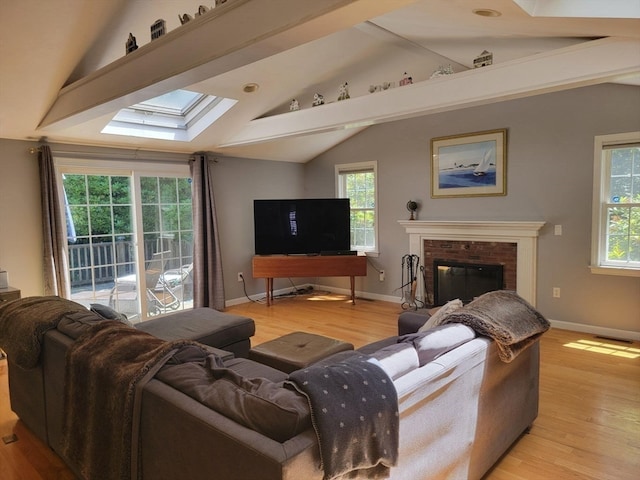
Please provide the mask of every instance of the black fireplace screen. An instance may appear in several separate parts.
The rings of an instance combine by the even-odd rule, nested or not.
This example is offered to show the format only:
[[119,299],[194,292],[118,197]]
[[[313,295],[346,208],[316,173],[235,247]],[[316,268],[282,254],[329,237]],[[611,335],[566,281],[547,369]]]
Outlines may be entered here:
[[465,304],[471,301],[476,297],[490,291],[503,289],[503,266],[465,263],[442,260],[434,260],[434,306],[440,306],[454,299],[460,299]]

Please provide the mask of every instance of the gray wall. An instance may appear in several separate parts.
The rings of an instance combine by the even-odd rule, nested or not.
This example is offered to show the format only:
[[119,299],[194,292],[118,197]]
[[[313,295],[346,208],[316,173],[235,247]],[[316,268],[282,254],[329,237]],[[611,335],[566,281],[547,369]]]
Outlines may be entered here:
[[[252,279],[252,269],[251,262],[254,251],[253,199],[289,198],[304,198],[304,165],[295,163],[266,161],[219,157],[219,161],[215,166],[214,189],[217,216],[221,234],[221,245],[226,299],[238,302],[244,298],[243,285],[237,281],[237,273],[242,271],[247,287],[247,293],[254,299],[261,298],[265,290],[264,279]],[[291,286],[286,279],[278,279],[273,282],[276,289]]]
[[[380,282],[373,268],[356,288],[376,295],[401,297],[401,257],[409,251],[408,237],[396,221],[409,219],[405,204],[411,198],[421,205],[418,218],[422,220],[510,220],[545,221],[539,240],[537,308],[551,320],[640,333],[640,278],[590,274],[590,250],[594,136],[640,130],[640,88],[620,85],[601,85],[432,115],[373,126],[308,163],[306,170],[306,193],[310,196],[334,195],[334,164],[376,160],[378,167],[380,256],[370,260],[376,268],[386,270],[386,281]],[[430,138],[499,128],[508,128],[508,195],[503,197],[430,199]],[[343,279],[327,280],[322,283],[347,288]],[[554,224],[563,225],[563,236],[553,236]],[[561,287],[561,298],[552,298],[552,287]]]
[[28,148],[36,145],[31,142],[16,141],[0,139],[0,266],[8,272],[10,285],[21,289],[22,296],[42,295],[44,290],[42,271],[42,236],[39,179],[37,156],[28,153]]
[[[247,281],[247,292],[256,298],[264,293],[264,281],[251,279],[251,258],[253,254],[252,200],[256,198],[305,197],[334,196],[334,164],[378,160],[379,196],[380,257],[370,259],[371,265],[386,271],[386,281],[379,282],[377,273],[370,267],[368,277],[357,280],[356,289],[373,297],[400,299],[401,258],[408,250],[408,237],[396,221],[409,218],[404,204],[411,198],[420,202],[419,219],[543,220],[547,223],[539,238],[538,289],[537,307],[550,319],[580,326],[640,332],[640,278],[594,275],[589,272],[591,217],[593,148],[594,135],[640,130],[640,87],[603,85],[416,118],[371,127],[305,165],[289,163],[220,157],[215,169],[215,183],[227,299],[238,302],[244,299],[242,285],[236,281],[236,272],[242,271]],[[27,151],[35,143],[0,139],[0,267],[8,269],[11,285],[22,289],[24,295],[42,295],[40,203],[37,159]],[[508,160],[508,195],[504,197],[453,199],[430,199],[429,142],[432,137],[506,127],[509,131]],[[320,283],[348,289],[348,279],[317,279]],[[553,236],[553,224],[563,224],[563,236]],[[561,299],[552,298],[551,289],[555,285],[562,289]],[[291,286],[287,279],[276,280],[276,289]]]
[[[244,296],[242,284],[237,282],[237,272],[243,272],[250,294],[264,294],[264,281],[252,279],[251,260],[254,250],[253,227],[253,198],[303,197],[304,165],[292,163],[218,157],[218,162],[214,167],[215,173],[214,184],[219,226],[223,234],[220,239],[225,277],[225,292],[227,299],[243,300]],[[37,155],[28,153],[29,147],[36,147],[38,143],[0,139],[0,267],[8,271],[10,284],[21,289],[22,296],[42,295],[44,291],[42,272],[42,237],[40,197]],[[108,149],[54,145],[53,150],[98,152],[103,156]],[[289,285],[285,280],[277,280],[276,287]],[[123,150],[109,149],[115,152]]]

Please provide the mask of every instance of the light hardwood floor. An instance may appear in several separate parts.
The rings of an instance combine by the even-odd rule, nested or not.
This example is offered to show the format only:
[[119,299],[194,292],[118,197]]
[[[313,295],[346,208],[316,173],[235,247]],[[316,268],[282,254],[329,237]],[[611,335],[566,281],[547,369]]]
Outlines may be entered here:
[[[486,480],[551,480],[574,479],[597,480],[636,480],[640,471],[640,359],[621,356],[629,348],[640,354],[640,345],[598,339],[592,335],[552,329],[541,338],[540,412],[529,434],[523,436],[486,476]],[[316,294],[276,300],[273,306],[251,303],[230,307],[228,311],[249,316],[256,321],[257,332],[251,343],[255,345],[295,330],[303,330],[349,341],[357,347],[396,333],[398,314],[402,311],[399,305],[380,301],[359,300],[353,307],[344,296]],[[6,359],[0,362],[0,437],[4,438],[16,434],[18,441],[6,444],[0,441],[0,480],[72,479],[72,475],[60,460],[21,423],[9,408]],[[608,344],[599,347],[588,342]]]

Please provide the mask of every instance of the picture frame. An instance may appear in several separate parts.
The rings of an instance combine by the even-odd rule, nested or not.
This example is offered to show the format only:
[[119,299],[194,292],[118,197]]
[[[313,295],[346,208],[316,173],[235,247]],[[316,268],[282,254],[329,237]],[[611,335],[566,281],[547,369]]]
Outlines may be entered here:
[[431,151],[431,198],[497,196],[503,196],[507,194],[506,184],[507,158],[507,129],[498,129],[443,137],[432,138],[430,143]]

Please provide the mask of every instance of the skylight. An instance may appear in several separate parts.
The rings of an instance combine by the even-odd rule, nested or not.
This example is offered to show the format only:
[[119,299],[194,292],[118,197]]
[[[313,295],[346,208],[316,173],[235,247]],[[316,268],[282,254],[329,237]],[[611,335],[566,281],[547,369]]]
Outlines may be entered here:
[[154,98],[133,105],[118,112],[102,131],[102,133],[187,142],[192,140],[230,109],[238,101],[231,99],[207,95],[186,90],[176,90]]
[[176,90],[168,93],[134,105],[130,108],[137,110],[143,110],[174,115],[185,115],[193,106],[206,97],[206,95],[186,90]]

